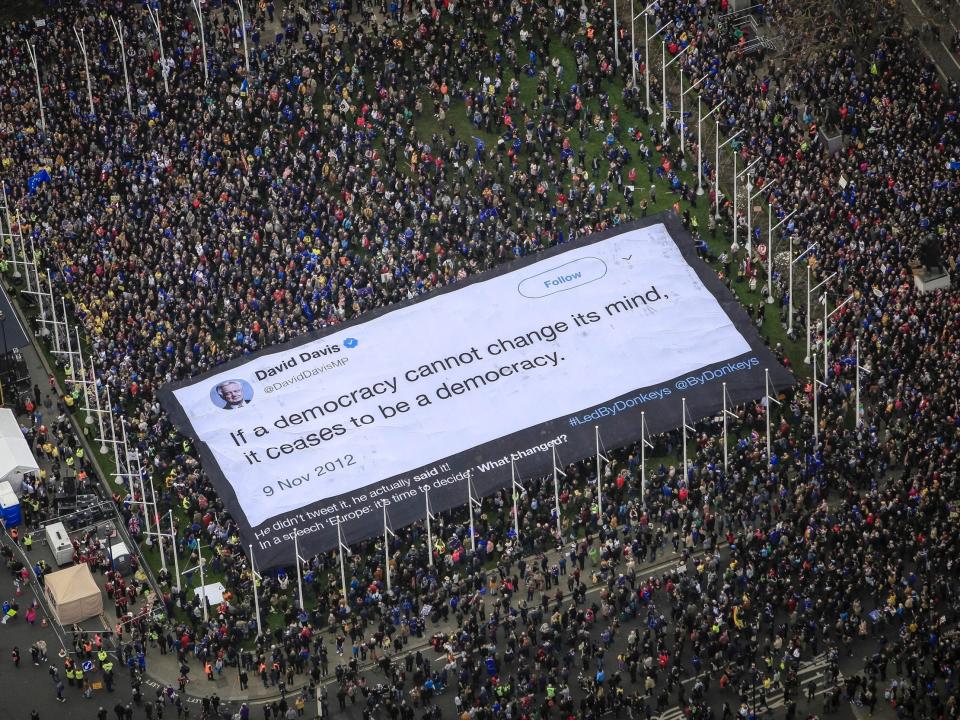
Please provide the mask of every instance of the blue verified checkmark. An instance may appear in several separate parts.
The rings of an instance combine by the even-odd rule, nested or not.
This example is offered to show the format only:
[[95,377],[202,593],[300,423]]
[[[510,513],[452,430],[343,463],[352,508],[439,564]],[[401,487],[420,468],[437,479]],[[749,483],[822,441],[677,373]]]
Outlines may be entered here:
[[354,338],[346,338],[343,342],[344,347],[349,348],[355,348],[358,344],[358,340]]

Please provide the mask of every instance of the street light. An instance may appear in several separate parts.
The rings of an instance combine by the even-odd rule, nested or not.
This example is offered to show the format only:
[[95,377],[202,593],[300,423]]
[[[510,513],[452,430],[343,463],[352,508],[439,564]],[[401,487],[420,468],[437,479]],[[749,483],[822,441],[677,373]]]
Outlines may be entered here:
[[833,273],[814,287],[811,287],[811,268],[808,262],[807,269],[807,311],[806,334],[806,354],[803,361],[807,364],[810,364],[811,336],[811,301],[812,293],[824,285],[836,275],[836,272]]
[[776,180],[764,184],[758,189],[757,193],[752,193],[753,186],[753,173],[748,174],[747,191],[747,220],[748,238],[746,247],[748,260],[750,259],[752,251],[752,239],[753,235],[752,220],[752,208],[753,200],[758,196],[776,183]]
[[237,0],[240,16],[240,22],[244,52],[244,56],[246,75],[249,82],[250,75],[249,52],[248,47],[246,25],[245,12],[243,0]]
[[662,120],[661,127],[665,132],[667,124],[667,105],[666,82],[666,71],[667,67],[680,59],[693,45],[689,45],[674,56],[668,64],[666,61],[666,49],[665,40],[661,40],[662,50]]
[[[710,75],[706,74],[696,81],[686,90],[683,89],[683,70],[681,65],[680,72],[680,141],[681,155],[685,150],[685,135],[684,131],[685,127],[684,114],[684,98],[685,94],[696,89],[698,85]],[[699,93],[698,95],[698,106],[699,104]]]
[[90,113],[91,118],[95,115],[94,104],[92,98],[92,89],[84,31],[83,28],[78,29],[74,27],[74,33],[81,51],[84,63]]
[[825,291],[822,297],[824,307],[823,345],[824,364],[823,367],[823,378],[826,383],[829,379],[828,366],[828,357],[829,353],[828,340],[828,320],[850,302],[854,299],[854,294],[852,294],[836,307],[828,315],[828,295]]
[[[719,152],[722,147],[730,143],[743,132],[743,129],[738,130],[734,133],[723,143],[719,143],[719,120],[715,120],[715,153],[714,176],[715,214],[715,219],[720,220],[719,201],[720,192],[719,187]],[[736,152],[733,156],[736,157]]]
[[[649,4],[637,15],[634,10],[634,0],[631,0],[630,6],[631,12],[631,54],[632,80],[634,88],[637,84],[636,71],[636,53],[635,30],[635,22],[642,14],[644,17],[644,23],[645,43],[647,35],[647,13],[649,9],[659,1],[655,0]],[[649,81],[647,84],[647,106],[649,109]],[[645,64],[649,65],[649,60],[646,53],[644,57]]]
[[855,367],[856,371],[855,388],[855,428],[859,428],[861,424],[862,413],[860,401],[860,392],[861,372],[867,372],[869,375],[869,369],[862,368],[860,361],[860,339],[858,335],[855,340]]
[[748,201],[752,184],[750,181],[750,172],[755,165],[761,160],[758,158],[752,163],[738,173],[737,170],[737,154],[735,151],[733,155],[734,161],[733,184],[733,243],[737,245],[738,229],[738,216],[737,205],[738,201],[737,188],[737,182],[739,178],[745,174],[748,176]]
[[702,182],[702,121],[708,118],[723,105],[727,102],[723,100],[716,106],[705,116],[701,116],[701,106],[702,96],[698,93],[698,113],[697,136],[698,151],[697,156],[697,195],[703,195],[704,193]]
[[132,108],[131,93],[127,67],[126,58],[126,53],[124,44],[123,27],[117,20],[111,17],[111,22],[116,34],[120,48],[120,54],[124,75],[128,112],[132,115]]
[[775,231],[795,214],[797,211],[795,210],[783,218],[776,226],[772,226],[772,222],[773,206],[768,203],[768,234],[767,238],[768,242],[767,260],[768,270],[768,279],[767,283],[768,291],[767,303],[771,305],[774,301],[772,293],[772,279],[774,240],[773,232]]
[[[818,245],[816,242],[807,247],[797,258],[793,259],[793,235],[791,234],[789,240],[789,253],[791,260],[789,267],[789,281],[788,304],[788,325],[787,332],[792,338],[793,312],[793,266],[802,259]],[[808,263],[809,268],[809,258]]]
[[617,0],[613,0],[613,14],[614,36],[615,66],[618,71],[620,67],[619,48],[619,33],[618,10],[617,6],[618,4]]
[[648,113],[652,113],[652,107],[650,103],[650,70],[649,41],[658,35],[673,24],[669,21],[651,36],[647,32],[647,17],[644,13],[645,25],[645,39],[644,46],[645,52],[644,56],[645,66],[645,84],[646,106]]
[[149,16],[157,33],[158,41],[158,47],[160,55],[161,69],[161,73],[164,84],[166,95],[170,93],[168,80],[169,70],[166,60],[162,37],[162,29],[159,14],[159,0],[149,0],[146,4]]
[[813,355],[812,371],[813,405],[813,449],[815,454],[819,446],[819,428],[818,399],[819,387],[827,388],[827,383],[820,381],[817,376],[817,363],[816,354]]
[[35,76],[37,91],[39,106],[41,129],[45,134],[46,130],[45,115],[43,103],[42,90],[37,59],[35,49],[32,43],[27,41],[27,50],[35,72]]
[[204,80],[206,86],[209,80],[208,76],[207,55],[206,51],[205,36],[201,4],[201,0],[191,0],[193,7],[198,19],[202,52],[202,58],[204,66]]

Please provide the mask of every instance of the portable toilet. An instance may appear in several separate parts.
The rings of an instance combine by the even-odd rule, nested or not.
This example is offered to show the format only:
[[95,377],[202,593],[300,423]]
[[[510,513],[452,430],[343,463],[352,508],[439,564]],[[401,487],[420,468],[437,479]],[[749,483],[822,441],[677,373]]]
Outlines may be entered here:
[[11,482],[4,481],[0,483],[0,516],[6,528],[11,528],[19,526],[22,522],[22,518],[20,502],[13,489]]
[[48,546],[53,554],[58,566],[62,566],[72,562],[74,554],[74,549],[73,544],[66,528],[62,522],[58,522],[45,526],[45,532]]
[[132,567],[132,554],[124,542],[118,541],[110,545],[110,557],[112,561],[114,570],[125,576],[131,573]]

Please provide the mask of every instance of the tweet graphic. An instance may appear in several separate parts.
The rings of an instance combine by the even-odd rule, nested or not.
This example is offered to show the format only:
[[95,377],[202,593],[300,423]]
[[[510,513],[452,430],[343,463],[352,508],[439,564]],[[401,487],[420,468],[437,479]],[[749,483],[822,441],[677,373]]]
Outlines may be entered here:
[[[477,496],[509,484],[511,458],[522,478],[548,473],[554,448],[564,464],[592,455],[598,427],[608,448],[637,439],[641,411],[652,433],[679,426],[681,397],[686,398],[691,417],[702,417],[722,406],[722,382],[733,400],[755,399],[763,394],[763,370],[769,367],[775,384],[785,388],[793,380],[763,346],[742,309],[693,251],[692,242],[670,217],[580,240],[385,311],[245,357],[213,373],[162,389],[161,399],[180,429],[196,441],[205,467],[262,562],[282,561],[295,532],[303,548],[318,550],[335,546],[338,527],[346,540],[382,534],[384,514],[394,529],[423,517],[427,491],[434,512],[466,503],[468,477]],[[223,412],[231,397],[236,404],[243,379],[243,398],[254,398],[242,412]]]

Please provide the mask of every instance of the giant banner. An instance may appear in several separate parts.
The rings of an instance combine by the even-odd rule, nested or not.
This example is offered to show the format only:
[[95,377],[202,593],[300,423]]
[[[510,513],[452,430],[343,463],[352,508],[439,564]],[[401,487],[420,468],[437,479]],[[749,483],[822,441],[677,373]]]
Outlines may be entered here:
[[427,492],[433,512],[467,504],[468,483],[478,498],[510,483],[512,458],[520,480],[551,471],[553,449],[563,464],[593,455],[597,430],[607,449],[637,440],[643,411],[650,433],[680,426],[682,398],[686,398],[690,421],[714,412],[722,406],[722,382],[734,402],[762,397],[766,367],[776,388],[785,388],[793,379],[765,348],[741,307],[708,266],[696,257],[692,241],[673,216],[662,216],[614,229],[528,257],[445,289],[238,359],[210,373],[161,389],[161,401],[180,430],[195,442],[205,468],[262,564],[290,563],[295,532],[302,551],[313,552],[336,547],[338,526],[346,542],[383,533],[384,518],[395,529],[425,516]]

